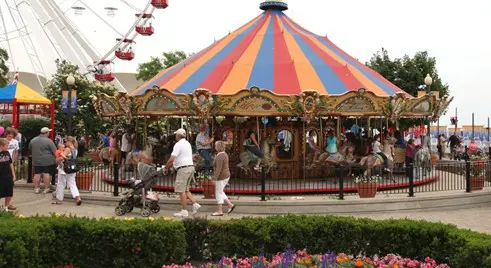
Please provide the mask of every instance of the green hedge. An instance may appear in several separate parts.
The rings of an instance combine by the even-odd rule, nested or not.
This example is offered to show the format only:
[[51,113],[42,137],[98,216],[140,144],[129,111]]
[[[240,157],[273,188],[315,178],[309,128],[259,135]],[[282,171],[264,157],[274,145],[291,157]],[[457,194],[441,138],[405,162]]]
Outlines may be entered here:
[[246,218],[226,221],[222,220],[192,219],[180,221],[136,219],[130,221],[115,219],[106,219],[98,220],[86,218],[64,217],[41,217],[15,218],[2,213],[0,217],[0,267],[52,267],[53,265],[72,264],[76,267],[159,267],[163,264],[181,263],[187,260],[201,261],[218,259],[224,256],[244,257],[258,255],[262,248],[267,256],[283,251],[288,247],[296,250],[306,248],[311,252],[322,253],[329,250],[354,254],[362,253],[367,255],[395,253],[405,257],[422,260],[430,255],[440,263],[447,263],[454,267],[491,267],[491,236],[470,231],[458,229],[454,226],[421,221],[403,220],[391,220],[379,221],[344,217],[324,216],[275,216],[264,218]]
[[161,219],[152,221],[148,220],[139,220],[125,221],[117,219],[111,219],[99,220],[86,218],[64,217],[39,217],[15,218],[3,215],[0,219],[0,267],[51,267],[55,265],[73,265],[77,267],[154,267],[158,264],[178,262],[184,262],[186,254],[186,245],[183,225],[179,222]]
[[406,257],[423,260],[428,256],[432,256],[439,263],[447,263],[454,267],[491,267],[491,236],[466,230],[461,230],[452,225],[447,225],[423,221],[403,220],[389,220],[379,221],[346,217],[324,216],[291,216],[275,216],[264,218],[248,218],[226,221],[188,220],[184,221],[188,246],[188,252],[193,260],[217,259],[223,256],[251,256],[258,255],[262,247],[266,256],[281,252],[288,247],[296,250],[306,248],[310,252],[325,252],[329,250],[354,254],[362,253],[371,256],[375,254],[383,255],[393,253]]

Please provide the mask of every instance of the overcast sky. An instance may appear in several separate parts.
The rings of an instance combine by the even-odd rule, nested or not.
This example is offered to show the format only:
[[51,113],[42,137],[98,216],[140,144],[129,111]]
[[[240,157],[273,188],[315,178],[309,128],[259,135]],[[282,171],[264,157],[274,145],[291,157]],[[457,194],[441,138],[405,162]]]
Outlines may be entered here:
[[[455,96],[455,101],[450,107],[449,113],[453,115],[457,106],[459,110],[460,123],[471,124],[471,112],[476,112],[476,124],[487,124],[487,116],[491,116],[491,35],[489,30],[491,23],[491,0],[470,0],[465,2],[457,0],[433,1],[416,0],[410,1],[376,0],[345,0],[341,1],[323,0],[288,0],[289,8],[285,13],[302,26],[317,34],[326,35],[336,44],[348,53],[363,62],[369,60],[373,53],[383,47],[387,49],[392,57],[401,57],[405,54],[413,55],[417,51],[428,50],[431,56],[436,57],[439,73],[443,80],[450,85],[451,95]],[[180,50],[187,52],[197,52],[206,47],[212,42],[243,25],[261,12],[258,7],[261,0],[170,0],[170,7],[165,10],[158,10],[154,13],[156,34],[150,37],[139,36],[136,40],[136,59],[131,62],[116,61],[115,72],[135,72],[138,64],[165,51]],[[71,10],[66,13],[101,55],[108,51],[114,43],[118,35],[88,10],[81,16],[75,16]],[[134,22],[134,10],[123,4],[118,0],[83,0],[93,9],[107,20],[118,32],[126,32]],[[46,49],[46,40],[42,46],[42,60],[47,72],[54,72],[54,65],[50,63],[57,57],[55,53]],[[25,56],[15,52],[23,47],[19,42],[14,53],[20,69],[32,70],[31,65]],[[117,7],[116,17],[111,18],[106,17],[104,7]],[[65,9],[69,9],[76,0],[56,0]],[[128,0],[132,4],[141,9],[147,0]],[[445,125],[450,120],[446,117],[442,119],[441,125]],[[42,42],[42,37],[36,36],[34,42]],[[14,27],[12,23],[7,22],[8,27]],[[33,22],[27,19],[28,24]]]

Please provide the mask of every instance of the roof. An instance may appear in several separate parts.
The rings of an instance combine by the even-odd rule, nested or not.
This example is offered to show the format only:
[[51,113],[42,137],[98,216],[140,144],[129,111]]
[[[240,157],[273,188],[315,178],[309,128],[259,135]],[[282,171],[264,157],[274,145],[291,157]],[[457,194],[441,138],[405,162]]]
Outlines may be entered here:
[[375,72],[346,53],[327,38],[314,34],[303,28],[283,13],[286,3],[279,1],[266,1],[260,5],[265,11],[257,17],[235,31],[179,64],[164,70],[132,92],[131,95],[142,95],[146,90],[156,86],[167,89],[175,93],[191,93],[198,88],[205,88],[216,94],[234,94],[241,90],[254,86],[271,91],[276,94],[297,94],[306,90],[314,90],[323,95],[340,95],[360,88],[364,88],[378,96],[390,96],[403,91]]
[[12,84],[0,89],[0,103],[12,103],[15,97],[18,103],[31,104],[51,104],[51,100],[46,98],[34,90],[20,82],[15,83],[17,84]]

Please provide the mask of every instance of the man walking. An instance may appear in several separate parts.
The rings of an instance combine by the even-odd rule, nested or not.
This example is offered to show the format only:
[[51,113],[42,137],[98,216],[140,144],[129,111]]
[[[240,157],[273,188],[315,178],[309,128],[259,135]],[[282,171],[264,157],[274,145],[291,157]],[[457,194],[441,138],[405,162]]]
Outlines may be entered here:
[[41,177],[43,178],[44,188],[44,193],[49,193],[50,189],[50,178],[56,171],[56,147],[53,141],[49,139],[49,135],[52,130],[46,127],[43,127],[40,132],[41,134],[37,137],[31,140],[29,144],[29,150],[32,154],[33,163],[34,169],[34,176],[33,180],[35,193],[40,193],[39,185]]
[[197,213],[201,206],[197,202],[189,190],[190,184],[194,177],[195,170],[193,162],[192,148],[190,143],[186,139],[186,131],[181,128],[175,132],[177,142],[174,146],[171,156],[165,166],[163,171],[165,176],[172,165],[177,172],[174,188],[176,193],[179,193],[182,209],[180,212],[174,213],[174,217],[185,217],[189,216],[187,208],[187,199],[189,199],[193,205],[193,215]]

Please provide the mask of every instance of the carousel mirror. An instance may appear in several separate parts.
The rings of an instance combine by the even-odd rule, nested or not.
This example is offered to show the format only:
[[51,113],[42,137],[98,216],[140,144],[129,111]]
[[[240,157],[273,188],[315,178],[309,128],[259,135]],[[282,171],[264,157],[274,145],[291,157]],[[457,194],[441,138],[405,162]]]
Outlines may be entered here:
[[228,130],[223,131],[221,139],[224,141],[227,147],[227,149],[230,149],[233,144],[233,133],[230,129],[226,129]]
[[279,143],[276,154],[279,159],[291,159],[293,156],[293,137],[292,133],[288,130],[281,130],[277,135],[277,140]]

